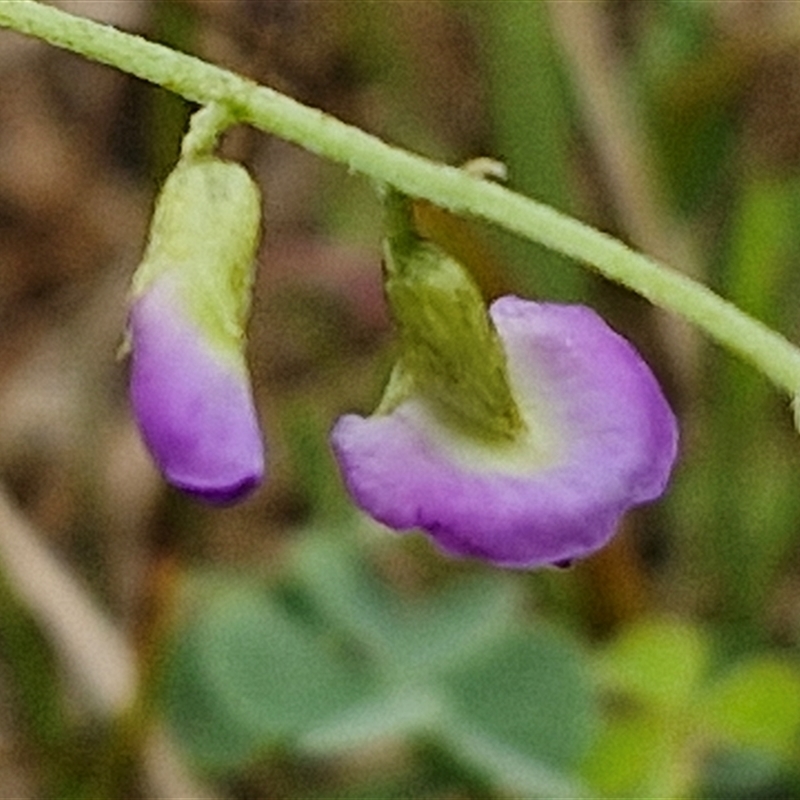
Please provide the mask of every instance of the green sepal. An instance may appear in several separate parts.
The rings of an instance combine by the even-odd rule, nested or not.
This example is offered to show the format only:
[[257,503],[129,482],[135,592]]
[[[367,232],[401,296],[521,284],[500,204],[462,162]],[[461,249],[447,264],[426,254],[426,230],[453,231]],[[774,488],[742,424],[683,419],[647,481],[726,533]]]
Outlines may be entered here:
[[384,244],[385,293],[400,335],[400,356],[378,409],[378,413],[388,413],[411,395],[421,395],[434,412],[446,423],[457,427],[472,436],[493,440],[514,438],[524,426],[509,384],[505,354],[480,292],[463,266],[432,243],[421,239],[413,230],[409,199],[391,192],[387,197],[387,217],[389,232]]
[[183,158],[166,180],[156,202],[147,245],[142,261],[133,278],[133,299],[146,291],[153,281],[167,274],[179,283],[186,311],[213,343],[225,349],[240,349],[249,312],[254,276],[254,260],[259,239],[261,219],[261,195],[254,181],[241,165],[209,156]]

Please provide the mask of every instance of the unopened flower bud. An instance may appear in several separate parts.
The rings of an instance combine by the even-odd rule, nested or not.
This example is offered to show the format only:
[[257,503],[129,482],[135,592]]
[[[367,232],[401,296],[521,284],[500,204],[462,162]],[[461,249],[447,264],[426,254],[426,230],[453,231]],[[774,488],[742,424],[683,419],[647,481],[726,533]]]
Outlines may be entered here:
[[148,448],[168,482],[208,502],[224,503],[240,499],[263,481],[264,451],[244,354],[245,326],[248,318],[261,216],[260,193],[244,167],[209,157],[183,159],[166,181],[156,203],[145,255],[134,276],[129,335],[132,354],[130,393],[134,414]]

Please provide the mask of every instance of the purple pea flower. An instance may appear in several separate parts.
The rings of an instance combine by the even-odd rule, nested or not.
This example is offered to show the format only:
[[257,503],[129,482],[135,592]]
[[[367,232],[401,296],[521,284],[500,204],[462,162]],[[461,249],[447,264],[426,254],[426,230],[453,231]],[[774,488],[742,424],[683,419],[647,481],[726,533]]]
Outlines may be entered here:
[[243,498],[261,483],[265,469],[263,446],[244,358],[227,358],[207,341],[202,331],[187,313],[178,286],[166,275],[155,280],[144,294],[133,303],[130,314],[130,334],[132,345],[130,395],[135,416],[146,445],[163,474],[172,485],[210,503],[229,503]]
[[134,278],[129,323],[129,343],[131,354],[130,396],[134,415],[150,453],[167,480],[176,487],[209,503],[222,504],[240,500],[262,482],[265,468],[264,449],[244,354],[244,328],[249,310],[254,256],[260,223],[260,194],[245,170],[238,165],[210,157],[184,159],[167,179],[156,204],[147,250]]
[[677,422],[654,376],[634,348],[588,307],[537,303],[509,296],[494,301],[489,313],[504,353],[510,390],[523,424],[511,439],[488,440],[473,436],[447,420],[424,393],[410,393],[387,411],[367,418],[349,414],[339,419],[332,432],[332,445],[347,488],[357,504],[378,521],[401,532],[417,528],[425,531],[443,551],[457,557],[474,557],[508,568],[526,568],[568,562],[594,552],[608,541],[626,509],[658,498],[664,491],[677,453]]

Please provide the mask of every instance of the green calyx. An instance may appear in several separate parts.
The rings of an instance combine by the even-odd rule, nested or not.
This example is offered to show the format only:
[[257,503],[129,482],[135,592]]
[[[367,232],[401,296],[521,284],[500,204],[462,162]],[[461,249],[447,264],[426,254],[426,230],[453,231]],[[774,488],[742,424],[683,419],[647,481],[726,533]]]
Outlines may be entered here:
[[144,257],[133,278],[133,298],[146,291],[153,281],[167,275],[179,283],[186,312],[215,345],[227,350],[240,349],[249,312],[254,274],[254,260],[259,238],[261,218],[261,197],[258,188],[246,170],[238,164],[207,155],[183,157],[165,182],[156,203]]
[[400,337],[400,357],[379,408],[379,413],[388,413],[411,395],[422,396],[429,406],[443,421],[474,437],[489,440],[511,440],[525,427],[509,384],[505,354],[480,292],[463,266],[433,244],[423,240],[414,233],[409,199],[391,191],[387,197],[388,236],[385,241],[385,291]]

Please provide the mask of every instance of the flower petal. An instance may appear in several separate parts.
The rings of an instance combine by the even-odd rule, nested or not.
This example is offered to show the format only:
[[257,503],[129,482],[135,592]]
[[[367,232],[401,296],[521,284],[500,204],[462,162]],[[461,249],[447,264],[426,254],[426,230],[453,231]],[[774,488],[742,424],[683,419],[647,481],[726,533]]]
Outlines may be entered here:
[[421,527],[445,551],[456,556],[480,558],[502,566],[524,568],[586,556],[607,542],[626,508],[657,498],[665,488],[677,451],[677,424],[656,380],[635,349],[588,307],[538,304],[511,296],[498,299],[489,310],[505,350],[512,390],[527,427],[526,434],[513,443],[497,445],[476,442],[442,425],[419,398],[403,402],[390,414],[366,419],[351,414],[339,419],[332,433],[332,444],[348,488],[358,505],[379,521],[400,531]]
[[245,362],[241,353],[224,351],[210,343],[184,310],[177,281],[166,274],[153,281],[133,303],[130,316],[132,351],[130,393],[135,415],[145,441],[159,468],[173,485],[211,503],[228,503],[242,498],[260,484],[264,475],[264,450]]

